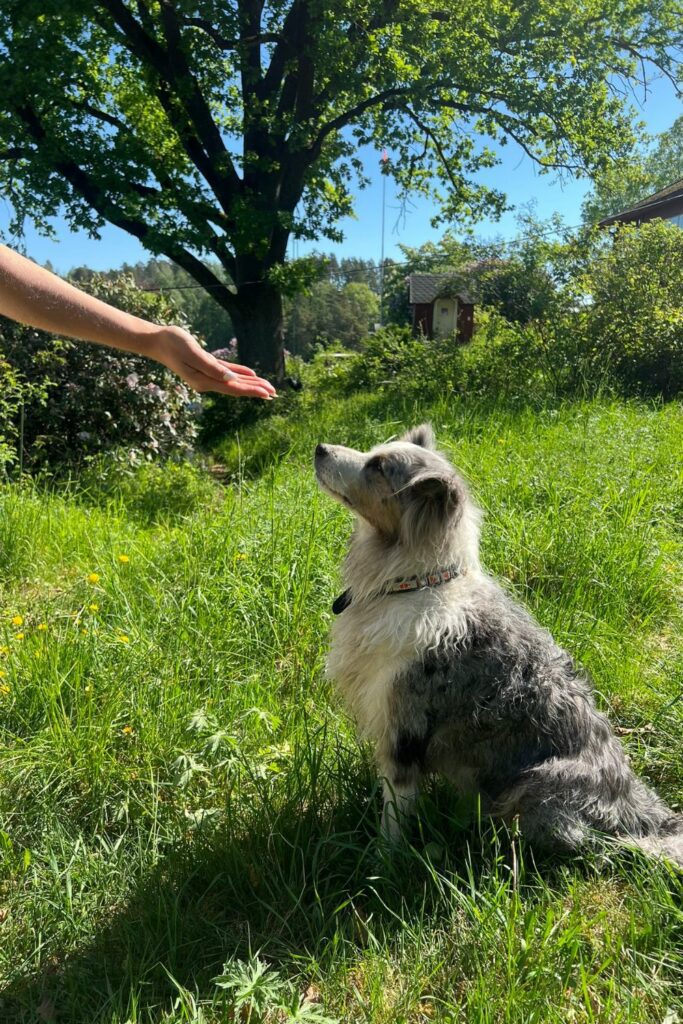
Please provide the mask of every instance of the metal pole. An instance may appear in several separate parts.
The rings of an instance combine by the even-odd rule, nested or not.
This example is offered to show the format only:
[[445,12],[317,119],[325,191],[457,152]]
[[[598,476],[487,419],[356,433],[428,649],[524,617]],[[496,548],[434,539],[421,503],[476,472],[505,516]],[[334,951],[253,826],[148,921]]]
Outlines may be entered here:
[[[384,326],[384,254],[385,232],[385,209],[386,187],[386,181],[387,175],[382,171],[382,203],[381,226],[381,244],[380,267],[380,325]],[[381,166],[383,169],[385,161],[383,160]]]

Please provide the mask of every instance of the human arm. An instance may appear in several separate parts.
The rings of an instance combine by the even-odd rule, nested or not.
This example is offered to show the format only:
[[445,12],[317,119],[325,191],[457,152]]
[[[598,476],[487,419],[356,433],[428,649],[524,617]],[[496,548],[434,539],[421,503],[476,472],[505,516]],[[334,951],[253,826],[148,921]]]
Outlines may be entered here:
[[234,396],[272,398],[276,391],[269,382],[259,377],[248,368],[216,359],[202,348],[189,332],[180,327],[157,325],[112,306],[76,288],[57,276],[5,246],[0,245],[0,314],[28,325],[75,339],[93,342],[151,358],[161,363],[180,376],[196,391],[213,391]]

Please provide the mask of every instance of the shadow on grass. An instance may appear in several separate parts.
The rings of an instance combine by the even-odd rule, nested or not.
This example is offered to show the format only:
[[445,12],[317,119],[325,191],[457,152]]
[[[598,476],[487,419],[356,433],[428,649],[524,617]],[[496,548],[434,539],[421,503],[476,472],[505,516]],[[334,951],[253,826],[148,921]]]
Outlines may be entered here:
[[[506,855],[475,826],[463,826],[462,811],[439,789],[427,797],[426,816],[413,849],[407,844],[388,855],[376,839],[380,798],[367,801],[367,774],[349,780],[346,803],[291,808],[268,820],[267,812],[250,816],[249,828],[225,822],[209,834],[196,833],[163,858],[135,889],[124,906],[112,908],[110,921],[103,921],[95,939],[74,954],[55,954],[39,974],[15,981],[0,992],[0,1018],[4,1024],[25,1024],[41,1020],[72,1024],[96,1024],[113,1019],[161,1021],[171,1009],[180,985],[204,1001],[216,992],[212,981],[228,958],[246,959],[256,953],[285,974],[306,973],[306,963],[314,963],[319,970],[331,970],[346,950],[352,957],[373,943],[389,941],[405,922],[426,912],[436,913],[444,894],[441,883],[454,866],[476,861],[476,878],[460,879],[464,890],[505,869]],[[460,827],[452,820],[461,814]],[[434,855],[439,872],[429,859]],[[438,826],[445,826],[446,840]]]

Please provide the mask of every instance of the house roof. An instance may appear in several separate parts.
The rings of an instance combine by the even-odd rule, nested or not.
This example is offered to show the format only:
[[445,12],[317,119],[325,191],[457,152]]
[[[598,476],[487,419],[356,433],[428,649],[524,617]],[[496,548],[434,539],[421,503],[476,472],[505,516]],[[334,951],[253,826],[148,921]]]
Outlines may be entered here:
[[420,304],[431,304],[438,298],[447,293],[455,296],[462,302],[471,303],[473,299],[468,292],[459,274],[455,272],[435,274],[412,274],[408,276],[409,292],[409,304],[413,305]]
[[683,177],[664,188],[639,201],[626,209],[608,217],[600,221],[600,226],[607,226],[613,223],[624,220],[637,220],[644,213],[665,216],[668,204],[683,198]]

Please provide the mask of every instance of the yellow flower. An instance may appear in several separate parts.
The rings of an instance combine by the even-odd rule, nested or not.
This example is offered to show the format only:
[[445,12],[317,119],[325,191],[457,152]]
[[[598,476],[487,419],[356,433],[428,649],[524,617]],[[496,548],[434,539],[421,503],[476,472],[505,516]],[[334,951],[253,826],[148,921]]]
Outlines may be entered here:
[[21,633],[19,633],[15,634],[15,639],[19,641],[23,640],[25,635],[22,631]]
[[23,625],[24,621],[23,617],[18,614],[13,616],[11,620],[12,625],[19,627]]
[[9,694],[10,690],[9,686],[5,685],[0,685],[0,694],[6,695]]
[[119,554],[118,557],[118,561],[123,564],[128,563],[130,560],[129,556],[128,556],[124,554]]
[[81,633],[83,634],[87,634],[88,633],[88,629],[84,627],[81,629]]
[[235,557],[236,557],[236,561],[242,561],[247,559],[247,554],[243,552],[239,552]]
[[46,631],[48,627],[46,623],[42,622],[38,624],[37,629],[39,631]]
[[90,611],[94,613],[98,611],[100,606],[96,603],[91,603],[88,607]]
[[100,579],[100,574],[93,572],[87,576],[87,581],[93,584],[98,583]]
[[5,678],[6,676],[6,672],[2,670],[0,670],[0,679]]
[[117,639],[121,642],[125,644],[129,644],[129,638],[127,635],[121,634],[122,635],[118,635]]
[[9,654],[9,648],[5,645],[1,646],[0,647],[0,655],[5,655]]
[[130,726],[127,726],[123,727],[122,732],[125,735],[129,735],[133,734],[134,729]]

